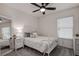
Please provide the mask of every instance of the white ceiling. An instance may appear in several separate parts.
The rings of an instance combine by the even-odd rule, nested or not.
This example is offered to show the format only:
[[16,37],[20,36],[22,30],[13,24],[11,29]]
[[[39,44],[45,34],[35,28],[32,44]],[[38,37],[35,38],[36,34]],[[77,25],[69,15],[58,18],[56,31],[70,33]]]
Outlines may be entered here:
[[[29,3],[8,3],[6,4],[0,4],[0,5],[4,5],[18,10],[31,15],[36,17],[40,17],[43,16],[41,12],[40,11],[33,13],[31,12],[37,9],[39,8]],[[48,11],[50,10],[46,10],[46,16],[47,14],[51,14],[51,13],[63,10],[70,8],[79,6],[79,4],[77,3],[51,3],[46,7],[50,6],[51,7],[56,7],[56,10],[53,11],[53,10]],[[40,5],[40,4],[39,3],[39,5]]]

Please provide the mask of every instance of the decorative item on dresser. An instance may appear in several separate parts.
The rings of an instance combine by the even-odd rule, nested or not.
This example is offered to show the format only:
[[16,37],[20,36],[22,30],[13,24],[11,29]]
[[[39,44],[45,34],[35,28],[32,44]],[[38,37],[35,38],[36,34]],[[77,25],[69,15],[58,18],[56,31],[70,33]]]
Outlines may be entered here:
[[79,34],[76,34],[76,35],[73,40],[73,43],[74,55],[79,55]]

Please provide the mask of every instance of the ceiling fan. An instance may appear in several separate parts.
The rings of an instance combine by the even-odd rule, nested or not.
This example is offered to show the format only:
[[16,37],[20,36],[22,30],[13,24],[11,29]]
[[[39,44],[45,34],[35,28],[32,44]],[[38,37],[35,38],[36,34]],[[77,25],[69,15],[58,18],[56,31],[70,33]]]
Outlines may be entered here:
[[41,3],[41,6],[35,3],[30,3],[33,5],[39,8],[39,9],[33,11],[33,12],[42,11],[40,12],[44,15],[46,10],[56,10],[56,7],[46,7],[50,4],[48,3]]

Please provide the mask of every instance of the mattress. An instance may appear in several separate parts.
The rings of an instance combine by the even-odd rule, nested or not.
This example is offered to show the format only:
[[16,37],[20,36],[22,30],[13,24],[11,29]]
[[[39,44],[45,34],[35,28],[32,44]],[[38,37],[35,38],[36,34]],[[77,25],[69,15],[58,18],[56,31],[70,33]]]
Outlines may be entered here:
[[57,44],[56,41],[57,39],[56,38],[48,37],[39,37],[35,38],[25,38],[24,44],[27,46],[28,46],[37,50],[41,52],[49,53],[53,50],[51,49],[54,49]]

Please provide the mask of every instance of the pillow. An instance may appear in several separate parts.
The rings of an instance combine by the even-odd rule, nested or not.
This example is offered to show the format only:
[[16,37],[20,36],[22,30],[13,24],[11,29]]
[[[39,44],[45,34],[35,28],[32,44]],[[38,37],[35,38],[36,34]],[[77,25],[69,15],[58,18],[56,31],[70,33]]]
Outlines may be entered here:
[[38,36],[37,33],[32,33],[32,37],[35,38]]
[[32,33],[26,33],[25,32],[24,37],[30,37],[30,34]]

